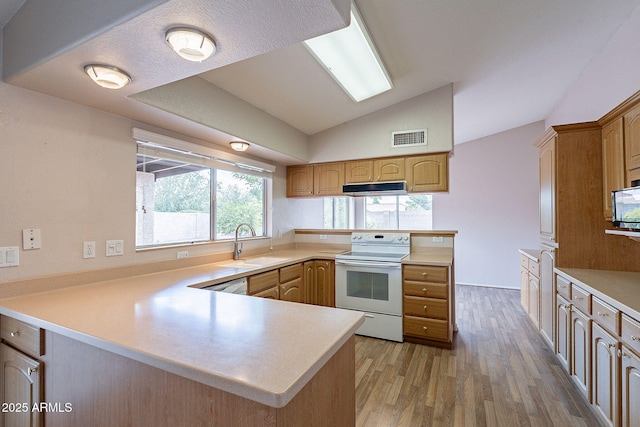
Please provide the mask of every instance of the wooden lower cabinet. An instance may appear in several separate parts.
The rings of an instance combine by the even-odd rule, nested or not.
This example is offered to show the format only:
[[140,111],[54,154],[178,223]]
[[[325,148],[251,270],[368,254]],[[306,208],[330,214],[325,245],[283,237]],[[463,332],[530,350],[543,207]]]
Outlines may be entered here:
[[43,411],[38,410],[40,403],[44,401],[44,364],[43,357],[45,353],[45,338],[43,330],[34,326],[4,315],[0,317],[0,336],[2,340],[0,347],[0,400],[2,407],[0,414],[0,426],[5,427],[19,426],[38,427],[43,425]]
[[592,330],[592,404],[602,421],[611,427],[618,426],[618,377],[619,361],[617,353],[618,345],[617,339],[612,336],[597,324],[593,322]]
[[621,404],[622,408],[621,412],[620,423],[621,427],[631,427],[640,426],[640,357],[623,344],[621,348]]
[[303,264],[299,263],[293,265],[270,271],[254,275],[248,277],[248,294],[252,296],[296,302],[304,302]]
[[592,402],[591,395],[591,320],[589,317],[574,306],[571,311],[570,324],[570,331],[571,335],[570,344],[570,374],[571,378],[580,391],[590,403]]
[[540,325],[540,289],[539,262],[521,253],[520,255],[521,261],[521,304],[537,329]]
[[556,326],[556,356],[559,360],[561,364],[568,373],[570,372],[570,352],[571,344],[570,340],[571,310],[571,303],[559,294],[556,301],[556,317],[557,321]]
[[412,264],[405,264],[403,268],[403,334],[406,341],[415,342],[447,348],[451,348],[454,328],[452,305],[452,285],[450,281],[449,267]]
[[303,267],[304,273],[304,281],[306,292],[305,302],[309,304],[319,305],[331,307],[335,307],[335,262],[328,260],[315,260],[305,262]]
[[43,412],[32,409],[38,406],[43,399],[42,374],[43,370],[42,363],[4,344],[0,344],[0,361],[1,365],[0,378],[2,401],[2,411],[0,411],[0,426],[7,427],[33,427],[42,426]]

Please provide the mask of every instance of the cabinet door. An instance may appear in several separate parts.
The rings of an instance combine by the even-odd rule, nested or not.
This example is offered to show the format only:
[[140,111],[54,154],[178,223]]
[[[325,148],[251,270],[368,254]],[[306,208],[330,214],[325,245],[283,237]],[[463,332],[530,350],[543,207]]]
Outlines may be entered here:
[[315,277],[315,265],[314,261],[308,261],[303,263],[304,275],[304,283],[305,297],[304,302],[307,304],[317,304],[317,291]]
[[314,165],[304,165],[302,166],[288,166],[287,171],[286,186],[287,184],[286,197],[309,197],[313,195],[314,175]]
[[603,174],[603,193],[604,219],[610,221],[612,218],[612,205],[611,192],[625,187],[625,170],[623,130],[623,119],[621,117],[602,128],[602,152]]
[[574,307],[572,307],[571,314],[571,323],[570,334],[571,338],[570,357],[571,357],[570,370],[571,377],[574,382],[582,394],[591,402],[591,384],[590,380],[591,372],[591,321],[589,317]]
[[339,163],[333,163],[319,164],[314,166],[314,185],[313,183],[314,194],[320,196],[339,196],[343,194],[342,190],[345,180],[344,172],[345,168],[345,164],[341,162]]
[[6,411],[0,411],[0,426],[23,426],[34,427],[42,425],[42,413],[38,411],[31,411],[32,407],[43,400],[42,375],[42,368],[41,363],[23,354],[4,344],[0,344],[0,353],[1,373],[0,377],[2,403],[19,405],[18,407],[10,408]]
[[555,217],[556,213],[556,144],[557,137],[553,137],[540,147],[539,156],[539,169],[540,191],[539,197],[540,221],[540,235],[543,240],[555,241],[556,237],[556,221]]
[[601,418],[606,424],[613,427],[617,425],[618,391],[618,359],[616,354],[617,346],[617,340],[601,328],[597,323],[593,323],[592,336],[592,387],[593,405]]
[[521,304],[524,309],[526,313],[529,313],[529,296],[528,275],[528,271],[525,267],[521,267],[521,283],[520,281],[521,289]]
[[371,160],[364,160],[362,161],[348,161],[345,166],[346,170],[345,173],[345,183],[354,183],[373,182],[373,166],[374,162]]
[[556,355],[560,362],[567,372],[570,372],[570,321],[571,305],[567,300],[560,296],[557,297],[556,312],[557,317],[556,330]]
[[287,301],[296,302],[304,302],[303,281],[301,277],[300,277],[293,280],[280,284],[279,299]]
[[542,244],[540,252],[540,285],[539,289],[540,297],[540,314],[539,325],[541,334],[553,351],[554,345],[555,315],[555,300],[556,296],[555,285],[555,275],[553,271],[555,264],[555,249]]
[[276,300],[280,299],[279,296],[279,288],[278,286],[274,286],[274,287],[258,292],[252,295],[252,296],[270,299],[274,299]]
[[622,384],[621,403],[622,401],[621,422],[622,427],[633,427],[640,426],[640,398],[640,357],[636,356],[633,352],[623,345],[621,353]]
[[427,192],[448,191],[448,153],[411,157],[405,159],[406,174],[407,184],[409,192]]
[[374,180],[383,182],[388,181],[399,181],[405,179],[405,158],[387,158],[385,159],[381,159],[375,160],[373,165],[374,173]]
[[539,279],[528,272],[529,303],[529,315],[535,326],[539,329],[539,303],[540,299],[539,284]]
[[626,169],[629,171],[640,168],[640,106],[637,106],[624,115],[624,138],[626,157]]
[[317,290],[317,304],[330,307],[335,307],[335,283],[333,262],[329,261],[319,261],[315,261],[315,279]]

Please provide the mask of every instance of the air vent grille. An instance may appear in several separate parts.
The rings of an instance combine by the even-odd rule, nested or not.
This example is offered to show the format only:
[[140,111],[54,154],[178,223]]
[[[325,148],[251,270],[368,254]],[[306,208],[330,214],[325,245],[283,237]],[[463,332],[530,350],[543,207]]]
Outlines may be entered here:
[[427,129],[419,129],[421,130],[402,131],[396,132],[392,132],[391,146],[395,148],[401,147],[418,146],[423,146],[427,145]]

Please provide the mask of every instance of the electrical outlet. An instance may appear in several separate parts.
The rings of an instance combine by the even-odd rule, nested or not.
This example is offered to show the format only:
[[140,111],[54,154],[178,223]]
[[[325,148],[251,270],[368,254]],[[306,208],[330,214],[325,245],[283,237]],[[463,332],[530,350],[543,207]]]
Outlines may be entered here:
[[188,251],[178,251],[177,254],[177,258],[179,259],[183,258],[187,258],[189,255]]
[[322,240],[327,240],[327,235],[326,235],[323,234],[319,236],[319,239]]
[[96,241],[87,241],[83,242],[83,259],[95,258],[96,245]]
[[443,241],[443,236],[436,236],[434,237],[433,237],[432,241],[435,243],[442,243]]

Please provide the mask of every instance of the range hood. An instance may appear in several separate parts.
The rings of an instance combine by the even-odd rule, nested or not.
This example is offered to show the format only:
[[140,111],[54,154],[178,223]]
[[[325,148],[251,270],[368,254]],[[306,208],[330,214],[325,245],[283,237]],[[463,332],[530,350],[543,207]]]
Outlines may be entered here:
[[343,185],[343,193],[347,195],[359,196],[376,195],[398,195],[407,194],[407,186],[406,181],[399,181],[397,182],[375,182],[367,183],[347,184]]

